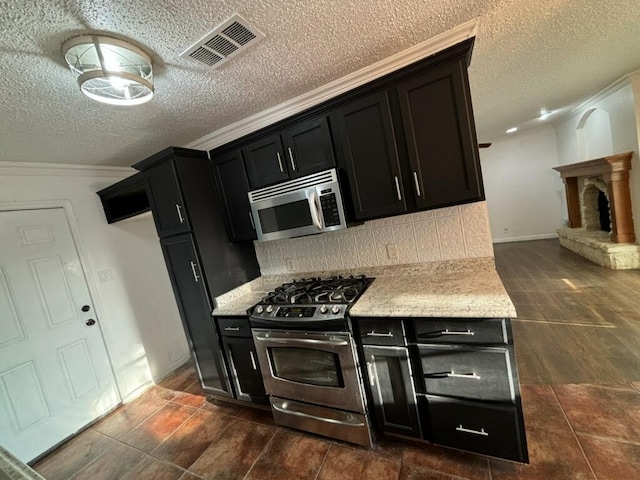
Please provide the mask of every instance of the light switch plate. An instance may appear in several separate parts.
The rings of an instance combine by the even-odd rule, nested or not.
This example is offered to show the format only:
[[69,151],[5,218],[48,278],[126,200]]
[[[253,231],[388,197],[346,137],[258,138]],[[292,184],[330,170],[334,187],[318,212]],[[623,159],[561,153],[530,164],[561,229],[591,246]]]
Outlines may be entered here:
[[108,282],[113,280],[113,276],[112,271],[111,269],[107,269],[97,272],[98,280],[102,283]]

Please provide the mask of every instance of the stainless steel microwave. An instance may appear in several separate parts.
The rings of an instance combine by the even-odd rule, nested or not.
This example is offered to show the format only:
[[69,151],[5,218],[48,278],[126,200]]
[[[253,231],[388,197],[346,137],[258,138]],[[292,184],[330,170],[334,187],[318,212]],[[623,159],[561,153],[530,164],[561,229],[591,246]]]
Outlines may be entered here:
[[346,228],[346,222],[340,189],[335,168],[250,192],[249,196],[251,211],[259,241],[272,240],[314,234]]

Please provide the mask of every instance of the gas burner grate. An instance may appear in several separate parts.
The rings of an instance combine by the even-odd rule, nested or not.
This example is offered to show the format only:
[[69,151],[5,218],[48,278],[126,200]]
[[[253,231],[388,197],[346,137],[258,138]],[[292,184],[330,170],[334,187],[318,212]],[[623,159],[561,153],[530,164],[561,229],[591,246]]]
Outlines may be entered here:
[[373,280],[363,275],[358,276],[334,276],[326,278],[312,277],[288,282],[268,293],[262,300],[263,304],[285,305],[290,304],[348,304],[353,303],[369,284]]

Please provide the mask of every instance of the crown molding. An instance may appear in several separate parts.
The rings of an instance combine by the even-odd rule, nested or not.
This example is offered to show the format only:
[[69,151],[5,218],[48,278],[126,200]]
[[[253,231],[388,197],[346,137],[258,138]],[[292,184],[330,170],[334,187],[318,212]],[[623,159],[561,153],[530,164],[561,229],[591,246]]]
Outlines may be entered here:
[[635,79],[640,78],[640,70],[636,70],[625,75],[603,89],[565,114],[560,116],[551,123],[556,124],[561,123],[567,119],[584,112],[584,110],[593,106],[620,89],[631,84]]
[[296,114],[353,89],[450,47],[465,40],[476,36],[479,23],[478,19],[473,19],[383,60],[280,104],[215,131],[196,140],[186,145],[186,147],[203,150],[210,150]]
[[25,176],[69,176],[92,177],[99,177],[120,178],[129,176],[137,172],[134,168],[127,167],[98,166],[84,165],[55,164],[47,163],[25,162],[0,162],[0,175]]

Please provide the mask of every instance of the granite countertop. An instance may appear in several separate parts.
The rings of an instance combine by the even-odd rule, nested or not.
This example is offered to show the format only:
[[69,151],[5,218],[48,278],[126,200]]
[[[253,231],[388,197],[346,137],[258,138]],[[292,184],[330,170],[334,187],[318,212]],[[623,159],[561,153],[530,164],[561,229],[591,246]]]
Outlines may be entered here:
[[211,314],[218,316],[233,316],[246,315],[248,309],[255,305],[270,291],[284,282],[297,278],[316,276],[325,277],[331,275],[366,275],[376,278],[349,312],[352,317],[505,317],[515,318],[516,311],[496,271],[493,258],[471,259],[396,266],[361,268],[344,271],[324,271],[260,277],[216,298],[216,308]]

